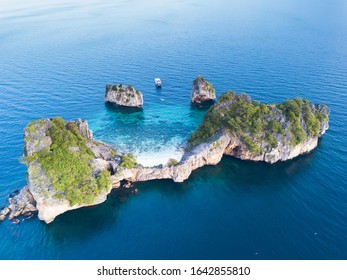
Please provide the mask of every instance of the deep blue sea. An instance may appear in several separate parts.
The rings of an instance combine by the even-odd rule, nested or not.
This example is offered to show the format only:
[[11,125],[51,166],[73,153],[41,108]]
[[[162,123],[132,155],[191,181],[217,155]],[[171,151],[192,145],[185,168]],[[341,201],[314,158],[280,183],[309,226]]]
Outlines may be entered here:
[[[113,1],[109,0],[35,1],[4,0],[0,5],[0,205],[6,205],[9,193],[26,185],[26,166],[19,163],[23,148],[23,129],[30,120],[59,115],[66,119],[87,118],[96,138],[110,143],[124,151],[133,151],[144,159],[163,161],[177,153],[189,134],[196,129],[207,109],[190,106],[190,89],[194,78],[201,74],[214,85],[218,95],[230,90],[247,93],[256,100],[271,103],[295,97],[307,98],[316,103],[326,103],[331,110],[329,130],[320,140],[317,148],[309,154],[284,163],[272,164],[256,163],[225,157],[219,165],[198,169],[185,183],[174,183],[168,180],[137,183],[138,195],[123,194],[127,199],[114,195],[101,205],[65,213],[48,225],[35,218],[16,225],[6,220],[0,224],[0,259],[347,259],[347,2],[343,0],[274,0],[154,1],[134,0]],[[131,84],[143,93],[145,101],[142,111],[121,110],[103,103],[104,88],[107,83]],[[164,84],[161,90],[155,89],[153,80],[159,76]]]

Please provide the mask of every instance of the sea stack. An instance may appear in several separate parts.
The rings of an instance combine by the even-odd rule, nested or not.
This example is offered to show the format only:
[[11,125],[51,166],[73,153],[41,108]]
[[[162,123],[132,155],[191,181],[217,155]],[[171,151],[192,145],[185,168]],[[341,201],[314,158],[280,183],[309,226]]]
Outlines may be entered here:
[[107,102],[113,103],[118,105],[120,106],[131,107],[135,107],[139,108],[142,107],[143,103],[143,96],[141,92],[132,87],[132,85],[124,86],[122,84],[112,85],[108,84],[110,85],[106,85],[105,100]]
[[191,93],[191,99],[192,103],[199,104],[203,103],[207,101],[215,100],[216,96],[215,89],[213,88],[211,83],[205,80],[202,76],[198,76],[193,82]]

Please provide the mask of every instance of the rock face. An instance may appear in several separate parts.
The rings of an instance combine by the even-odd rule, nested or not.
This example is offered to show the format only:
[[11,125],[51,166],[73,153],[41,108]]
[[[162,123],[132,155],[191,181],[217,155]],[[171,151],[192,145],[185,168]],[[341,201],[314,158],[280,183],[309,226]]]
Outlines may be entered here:
[[142,107],[144,102],[142,93],[134,88],[130,85],[126,87],[120,84],[116,85],[106,85],[105,100],[107,102],[114,103],[120,106],[131,107],[138,107],[136,108]]
[[188,147],[194,147],[207,140],[217,134],[223,134],[229,143],[227,145],[225,149],[224,154],[233,156],[244,160],[261,161],[272,163],[291,159],[299,155],[307,153],[316,147],[318,142],[318,138],[322,136],[328,128],[328,120],[329,110],[327,106],[321,104],[317,105],[311,103],[307,100],[303,100],[298,98],[278,104],[273,104],[267,105],[251,100],[251,98],[245,94],[237,94],[233,92],[228,92],[220,97],[218,101],[206,114],[197,131],[192,134],[188,142]]
[[88,122],[86,120],[82,121],[81,119],[78,119],[76,123],[79,130],[82,136],[88,139],[92,140],[93,138],[93,134],[91,130],[89,130],[88,126]]
[[292,159],[300,155],[305,154],[309,152],[315,148],[318,144],[318,137],[309,137],[303,142],[299,144],[294,147],[289,145],[285,145],[281,144],[275,148],[268,151],[265,150],[258,154],[250,152],[247,146],[238,138],[229,135],[229,142],[224,152],[225,155],[229,155],[244,160],[258,161],[262,161],[270,163],[274,163],[278,161],[284,161]]
[[226,133],[229,142],[224,152],[225,155],[229,155],[244,160],[258,161],[262,161],[270,163],[274,163],[278,161],[284,161],[292,159],[300,155],[308,153],[318,146],[318,138],[324,134],[328,128],[328,122],[323,122],[318,136],[314,137],[308,136],[304,141],[293,147],[289,143],[285,143],[281,141],[278,141],[278,146],[269,150],[265,149],[259,154],[250,151],[246,144],[239,138]]
[[24,188],[10,196],[9,201],[9,206],[1,210],[0,215],[0,221],[4,220],[8,214],[8,219],[11,220],[15,219],[20,216],[31,217],[37,212],[36,203],[35,199],[34,198],[29,190],[28,186],[25,186]]
[[207,81],[201,76],[198,76],[193,82],[191,93],[191,102],[197,104],[203,103],[207,101],[214,100],[216,99],[216,95],[215,90],[212,86],[212,84]]

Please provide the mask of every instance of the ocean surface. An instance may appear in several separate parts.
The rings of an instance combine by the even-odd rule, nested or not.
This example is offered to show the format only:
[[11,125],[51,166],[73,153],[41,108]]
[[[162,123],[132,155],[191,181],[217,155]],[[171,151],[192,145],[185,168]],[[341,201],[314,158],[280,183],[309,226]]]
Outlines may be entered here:
[[[347,2],[343,0],[276,0],[152,1],[137,0],[129,1],[84,0],[64,1],[30,1],[8,0],[0,3],[0,205],[6,206],[9,193],[26,185],[26,166],[19,163],[23,148],[23,129],[30,120],[59,115],[68,120],[80,118],[88,120],[96,138],[112,144],[122,151],[134,151],[143,164],[165,163],[169,157],[180,157],[183,145],[190,133],[196,129],[207,109],[190,106],[190,89],[194,78],[201,74],[214,85],[218,96],[231,89],[240,92],[246,92],[253,98],[262,102],[273,103],[296,97],[308,98],[313,102],[327,104],[331,110],[329,129],[311,153],[283,163],[272,164],[256,163],[225,157],[219,165],[198,169],[185,183],[174,183],[168,180],[137,183],[140,194],[112,194],[104,204],[65,213],[48,225],[35,218],[16,225],[7,220],[0,224],[0,259],[347,259],[347,19]],[[120,110],[103,102],[106,83],[131,84],[143,93],[145,101],[142,111]],[[162,78],[163,88],[157,91],[153,80],[156,76]]]

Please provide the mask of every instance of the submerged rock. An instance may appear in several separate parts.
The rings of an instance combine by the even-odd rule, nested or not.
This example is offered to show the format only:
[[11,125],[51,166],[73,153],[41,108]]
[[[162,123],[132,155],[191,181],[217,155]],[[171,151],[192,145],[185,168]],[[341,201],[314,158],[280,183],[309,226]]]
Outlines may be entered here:
[[121,106],[130,107],[142,107],[144,102],[142,93],[134,88],[130,85],[126,86],[128,87],[121,85],[123,84],[120,84],[116,85],[106,85],[106,89],[105,96],[104,98],[106,102],[114,103]]
[[203,103],[207,101],[215,100],[216,96],[215,89],[213,88],[211,83],[205,80],[202,76],[198,76],[193,82],[191,93],[191,102],[194,103],[198,104]]

